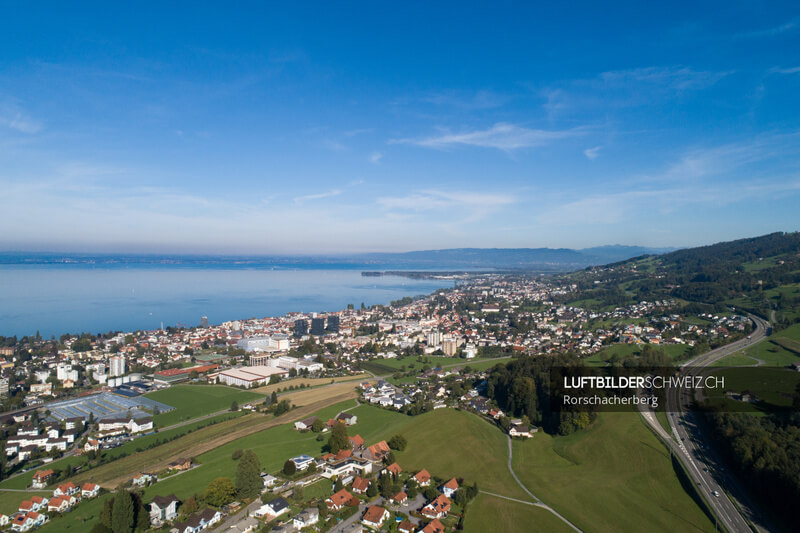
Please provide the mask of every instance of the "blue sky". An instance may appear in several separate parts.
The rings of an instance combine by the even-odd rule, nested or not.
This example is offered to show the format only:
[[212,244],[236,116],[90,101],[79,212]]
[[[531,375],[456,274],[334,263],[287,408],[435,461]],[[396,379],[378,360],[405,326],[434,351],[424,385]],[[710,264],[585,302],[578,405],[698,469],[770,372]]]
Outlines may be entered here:
[[316,3],[294,6],[260,3],[137,3],[137,8],[90,4],[1,2],[0,29],[0,187],[3,192],[0,250],[244,253],[320,253],[470,247],[583,247],[613,243],[655,246],[690,246],[800,227],[800,6],[795,2],[666,3],[662,5],[584,3],[567,8],[516,3],[412,2]]

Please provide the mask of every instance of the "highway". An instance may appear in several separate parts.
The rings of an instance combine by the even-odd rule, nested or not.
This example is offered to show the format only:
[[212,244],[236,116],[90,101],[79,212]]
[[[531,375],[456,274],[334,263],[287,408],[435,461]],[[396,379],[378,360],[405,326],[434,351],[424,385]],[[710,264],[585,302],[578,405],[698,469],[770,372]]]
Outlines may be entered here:
[[[645,419],[669,444],[675,454],[683,464],[695,484],[709,503],[724,529],[732,533],[747,533],[753,531],[747,519],[754,523],[758,523],[755,513],[749,508],[742,504],[746,499],[740,488],[733,480],[725,475],[717,457],[705,442],[692,413],[688,409],[691,399],[687,389],[670,389],[667,394],[666,409],[671,435],[667,433],[659,423],[653,412],[640,409]],[[698,356],[682,364],[681,368],[684,375],[696,376],[701,374],[705,368],[722,358],[764,339],[768,330],[769,324],[756,316],[750,315],[755,327],[749,338],[740,340]]]

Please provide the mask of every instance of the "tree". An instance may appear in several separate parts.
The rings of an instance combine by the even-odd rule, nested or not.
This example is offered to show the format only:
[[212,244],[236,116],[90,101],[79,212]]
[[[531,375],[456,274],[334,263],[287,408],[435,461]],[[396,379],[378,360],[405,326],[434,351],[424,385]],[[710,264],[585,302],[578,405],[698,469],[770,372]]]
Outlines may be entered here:
[[311,428],[313,432],[318,433],[322,431],[324,429],[325,425],[323,421],[319,418],[318,418],[313,421],[312,428]]
[[203,495],[203,500],[207,503],[213,506],[220,507],[234,501],[236,497],[236,488],[232,480],[226,477],[220,477],[211,482],[207,487]]
[[376,483],[370,483],[366,493],[367,495],[370,499],[376,497],[379,493],[378,487],[377,487]]
[[339,422],[334,425],[331,435],[328,440],[328,445],[330,452],[335,454],[344,449],[350,449],[350,443],[346,427],[343,423]]
[[191,496],[185,500],[181,505],[181,512],[185,515],[189,515],[199,510],[199,505],[195,496]]
[[336,481],[334,484],[334,492],[338,492],[342,490],[344,487],[342,480],[338,477]]
[[426,499],[431,500],[435,499],[438,495],[439,494],[437,489],[431,486],[429,486],[424,489],[423,493]]
[[391,449],[395,450],[402,451],[406,448],[407,444],[407,440],[402,434],[397,434],[389,439],[388,444]]
[[135,524],[135,512],[133,499],[128,491],[122,489],[114,498],[114,503],[112,509],[112,513],[111,528],[114,533],[130,533],[134,530]]
[[275,417],[281,415],[287,412],[292,408],[288,400],[281,400],[276,406],[274,410]]
[[413,500],[417,497],[418,493],[417,483],[410,483],[411,479],[407,484],[407,488],[406,492],[409,499],[409,500]]
[[232,460],[234,460],[235,461],[240,459],[243,453],[244,452],[240,449],[236,449],[232,454]]
[[293,476],[296,472],[297,471],[295,463],[291,460],[287,460],[284,464],[282,472],[287,476]]
[[101,524],[105,526],[109,530],[111,530],[112,518],[113,507],[114,497],[105,499],[103,503],[103,508],[99,516],[99,520]]
[[198,372],[196,370],[192,370],[189,374],[189,378],[193,380],[198,378],[199,376]]
[[242,455],[238,463],[236,473],[235,484],[239,498],[253,498],[259,494],[263,485],[263,481],[260,476],[261,466],[259,459],[252,450],[246,450]]
[[269,402],[272,404],[276,404],[278,401],[277,393],[274,391],[273,391],[270,398],[271,401]]
[[293,488],[293,496],[292,496],[295,502],[300,502],[304,501],[304,490],[302,485],[298,485],[296,484]]
[[236,403],[235,399],[231,404],[230,411],[234,411],[234,412],[239,410],[239,406],[237,401]]
[[390,498],[393,494],[393,477],[390,473],[386,473],[381,475],[379,479],[380,487],[380,494],[385,498]]

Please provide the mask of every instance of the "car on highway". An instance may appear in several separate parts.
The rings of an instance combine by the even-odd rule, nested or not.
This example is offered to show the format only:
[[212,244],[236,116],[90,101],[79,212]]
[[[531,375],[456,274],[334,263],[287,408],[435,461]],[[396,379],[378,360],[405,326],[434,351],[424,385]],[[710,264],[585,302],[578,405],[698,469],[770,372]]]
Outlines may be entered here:
[[720,495],[721,494],[717,491],[715,489],[712,493],[715,497],[719,497]]

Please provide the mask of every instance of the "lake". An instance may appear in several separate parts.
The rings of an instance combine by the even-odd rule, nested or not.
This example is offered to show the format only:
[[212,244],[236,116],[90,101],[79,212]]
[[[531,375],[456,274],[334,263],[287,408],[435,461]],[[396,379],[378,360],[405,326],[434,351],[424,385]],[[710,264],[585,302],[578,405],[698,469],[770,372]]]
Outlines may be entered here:
[[454,282],[443,280],[415,280],[397,276],[363,277],[360,269],[255,269],[150,265],[105,266],[49,265],[0,265],[0,336],[31,335],[38,331],[45,337],[67,333],[148,330],[177,325],[194,326],[199,324],[201,316],[207,316],[210,324],[254,317],[279,316],[291,311],[310,312],[343,310],[348,304],[361,305],[387,304],[403,297],[430,293],[440,288],[452,287]]

